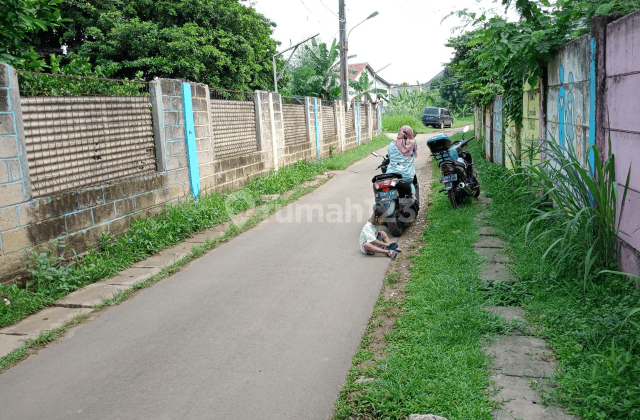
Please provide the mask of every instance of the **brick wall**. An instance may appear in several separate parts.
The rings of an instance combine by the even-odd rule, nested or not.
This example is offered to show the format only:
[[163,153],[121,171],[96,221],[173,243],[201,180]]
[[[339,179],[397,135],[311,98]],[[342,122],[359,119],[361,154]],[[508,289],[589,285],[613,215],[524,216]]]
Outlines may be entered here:
[[[623,213],[620,222],[619,244],[622,270],[640,276],[640,176],[635,165],[640,157],[640,124],[637,116],[640,112],[640,102],[637,98],[640,88],[640,56],[629,52],[637,51],[640,44],[640,10],[621,18],[617,15],[600,15],[592,19],[590,33],[568,43],[552,54],[545,75],[535,87],[525,83],[523,87],[523,124],[521,148],[516,141],[503,143],[507,151],[502,150],[502,109],[504,105],[500,97],[476,112],[476,129],[484,138],[484,151],[487,159],[500,164],[507,164],[502,155],[530,158],[522,153],[531,145],[535,145],[540,138],[558,143],[561,147],[573,149],[583,169],[595,166],[595,156],[591,147],[597,145],[601,161],[607,158],[610,151],[615,155],[616,179],[619,184],[618,213],[622,205],[623,186],[631,167],[631,174]],[[533,156],[534,160],[554,158],[550,156]],[[609,139],[612,149],[608,150]]]
[[[101,156],[100,149],[82,149],[97,139],[101,146],[119,138],[114,133],[129,121],[134,121],[131,137],[119,139],[125,147],[108,143],[108,147],[126,161],[127,145],[136,144],[144,172],[123,172],[114,164],[102,176],[78,187],[50,178],[51,170],[39,172],[40,168],[57,162],[42,160],[58,154],[59,142],[50,147],[55,153],[50,156],[40,153],[37,145],[49,141],[42,122],[57,118],[47,113],[64,101],[81,103],[81,99],[44,98],[24,101],[29,108],[23,113],[15,70],[3,64],[0,68],[0,282],[18,281],[26,268],[25,258],[28,252],[53,240],[63,240],[67,249],[82,253],[91,245],[99,241],[103,233],[122,234],[129,228],[132,220],[156,214],[168,203],[180,201],[191,195],[239,189],[254,178],[295,162],[316,157],[316,138],[323,158],[328,156],[331,146],[338,152],[356,145],[353,117],[347,124],[342,103],[305,98],[306,106],[292,107],[282,103],[281,96],[275,93],[256,91],[253,102],[210,100],[209,86],[159,78],[149,84],[150,97],[132,99],[106,98],[104,103],[118,103],[121,108],[100,108],[91,97],[75,115],[63,115],[68,127],[80,117],[80,124],[88,125],[89,118],[97,121],[100,126],[75,128],[83,137],[78,144],[64,144],[85,159]],[[38,189],[40,197],[33,196],[28,152],[40,160],[33,167],[37,175],[48,174],[36,179],[46,185],[64,185],[65,190]],[[29,142],[25,137],[23,114],[28,116]],[[55,111],[62,113],[70,111],[65,108]]]
[[33,197],[41,197],[53,194],[154,173],[156,168],[150,99],[145,96],[42,97],[21,98],[21,104],[28,162],[30,169]]
[[214,135],[214,145],[217,158],[224,158],[254,152],[258,150],[258,144],[256,128],[256,124],[255,105],[253,101],[217,100],[211,100],[211,119]]
[[[175,146],[185,139],[174,127],[184,127],[183,117],[171,99],[181,94],[179,84],[154,82],[152,89],[152,100],[157,100],[153,118],[160,124],[154,130],[165,133],[156,142],[163,151],[158,165],[166,170],[144,176],[100,186],[77,189],[34,199],[31,195],[29,181],[30,177],[22,121],[22,113],[15,71],[4,64],[0,64],[0,89],[6,93],[7,102],[2,104],[0,112],[0,201],[0,282],[18,281],[26,268],[26,254],[35,247],[55,239],[63,241],[67,249],[82,253],[90,245],[99,241],[103,232],[109,232],[114,235],[122,234],[129,228],[131,220],[155,214],[168,202],[182,200],[188,193],[188,177],[183,148]],[[2,176],[2,162],[8,162],[9,177]],[[165,141],[165,135],[170,137],[171,141]]]
[[[640,276],[640,169],[638,165],[640,161],[640,102],[638,98],[640,91],[640,58],[638,51],[640,44],[640,12],[636,12],[608,24],[604,29],[606,42],[605,59],[606,85],[604,105],[599,109],[601,116],[598,120],[605,122],[602,133],[605,141],[611,140],[612,150],[616,159],[616,180],[622,185],[626,180],[628,171],[631,170],[629,186],[624,207],[620,228],[624,233],[619,235],[619,244],[621,248],[622,270]],[[622,189],[620,187],[618,209],[622,206]],[[640,280],[636,284],[640,285]]]
[[285,145],[290,145],[300,143],[307,143],[308,141],[306,127],[306,119],[305,106],[302,104],[285,104],[283,106],[283,110],[285,134]]
[[357,146],[357,135],[355,127],[355,118],[356,116],[353,104],[346,113],[345,118],[345,150],[348,150],[352,148]]
[[320,152],[321,157],[326,158],[330,155],[331,147],[335,152],[339,151],[339,147],[340,147],[338,134],[336,128],[335,107],[336,107],[335,103],[331,105],[324,104],[322,108],[322,127],[324,140]]

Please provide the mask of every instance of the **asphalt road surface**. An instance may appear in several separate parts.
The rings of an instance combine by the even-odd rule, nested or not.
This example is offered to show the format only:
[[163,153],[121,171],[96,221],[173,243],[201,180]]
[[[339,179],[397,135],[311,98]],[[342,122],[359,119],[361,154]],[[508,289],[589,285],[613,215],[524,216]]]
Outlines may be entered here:
[[[370,257],[359,253],[358,234],[370,214],[373,202],[371,179],[381,159],[370,156],[252,229],[189,264],[178,273],[141,292],[118,306],[106,310],[96,319],[73,329],[67,336],[0,375],[0,419],[28,419],[252,419],[329,419],[379,293],[389,259],[383,256]],[[421,136],[418,170],[426,170],[427,154],[426,137]]]

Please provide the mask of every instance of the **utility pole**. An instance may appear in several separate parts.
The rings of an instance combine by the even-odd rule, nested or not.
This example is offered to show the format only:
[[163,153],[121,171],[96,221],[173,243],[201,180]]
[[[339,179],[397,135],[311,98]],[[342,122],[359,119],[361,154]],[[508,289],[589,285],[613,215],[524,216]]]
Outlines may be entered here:
[[341,94],[341,98],[345,107],[347,106],[348,96],[348,70],[347,59],[348,43],[346,31],[346,23],[345,0],[339,0],[339,24],[340,46],[340,74]]

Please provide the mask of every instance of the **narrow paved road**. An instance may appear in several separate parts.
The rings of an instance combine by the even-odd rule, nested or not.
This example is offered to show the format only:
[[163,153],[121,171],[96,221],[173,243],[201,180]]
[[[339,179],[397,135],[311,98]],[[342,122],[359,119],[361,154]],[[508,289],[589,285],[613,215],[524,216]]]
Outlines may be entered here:
[[[105,311],[95,320],[75,328],[68,336],[0,375],[0,419],[28,419],[263,419],[328,419],[375,304],[389,259],[385,257],[367,257],[360,253],[358,243],[359,231],[369,216],[373,202],[371,180],[380,159],[370,156],[334,177],[329,182],[252,229],[191,263],[177,274],[141,292],[123,304]],[[428,150],[421,135],[419,169],[426,170]]]

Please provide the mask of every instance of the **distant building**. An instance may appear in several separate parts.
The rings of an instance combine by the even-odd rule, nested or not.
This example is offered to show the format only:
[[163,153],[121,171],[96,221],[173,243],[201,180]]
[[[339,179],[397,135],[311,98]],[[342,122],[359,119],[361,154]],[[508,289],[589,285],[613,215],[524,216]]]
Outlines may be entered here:
[[407,91],[408,94],[414,91],[423,92],[428,91],[433,82],[438,79],[444,76],[445,69],[443,70],[427,82],[423,84],[407,85],[392,85],[390,92],[394,97],[399,95],[403,91]]
[[391,88],[391,92],[390,90],[392,96],[398,96],[401,92],[405,91],[408,93],[410,93],[414,91],[422,92],[426,91],[426,89],[423,84],[419,84],[415,85],[393,85]]
[[[382,97],[383,103],[387,103],[389,98],[389,94],[391,90],[392,84],[388,82],[375,73],[374,69],[366,62],[364,63],[352,64],[348,65],[349,70],[348,74],[349,80],[359,80],[364,71],[368,72],[369,81],[373,83],[372,88],[385,90],[386,101]],[[348,99],[350,103],[355,95],[351,88],[349,90]]]

